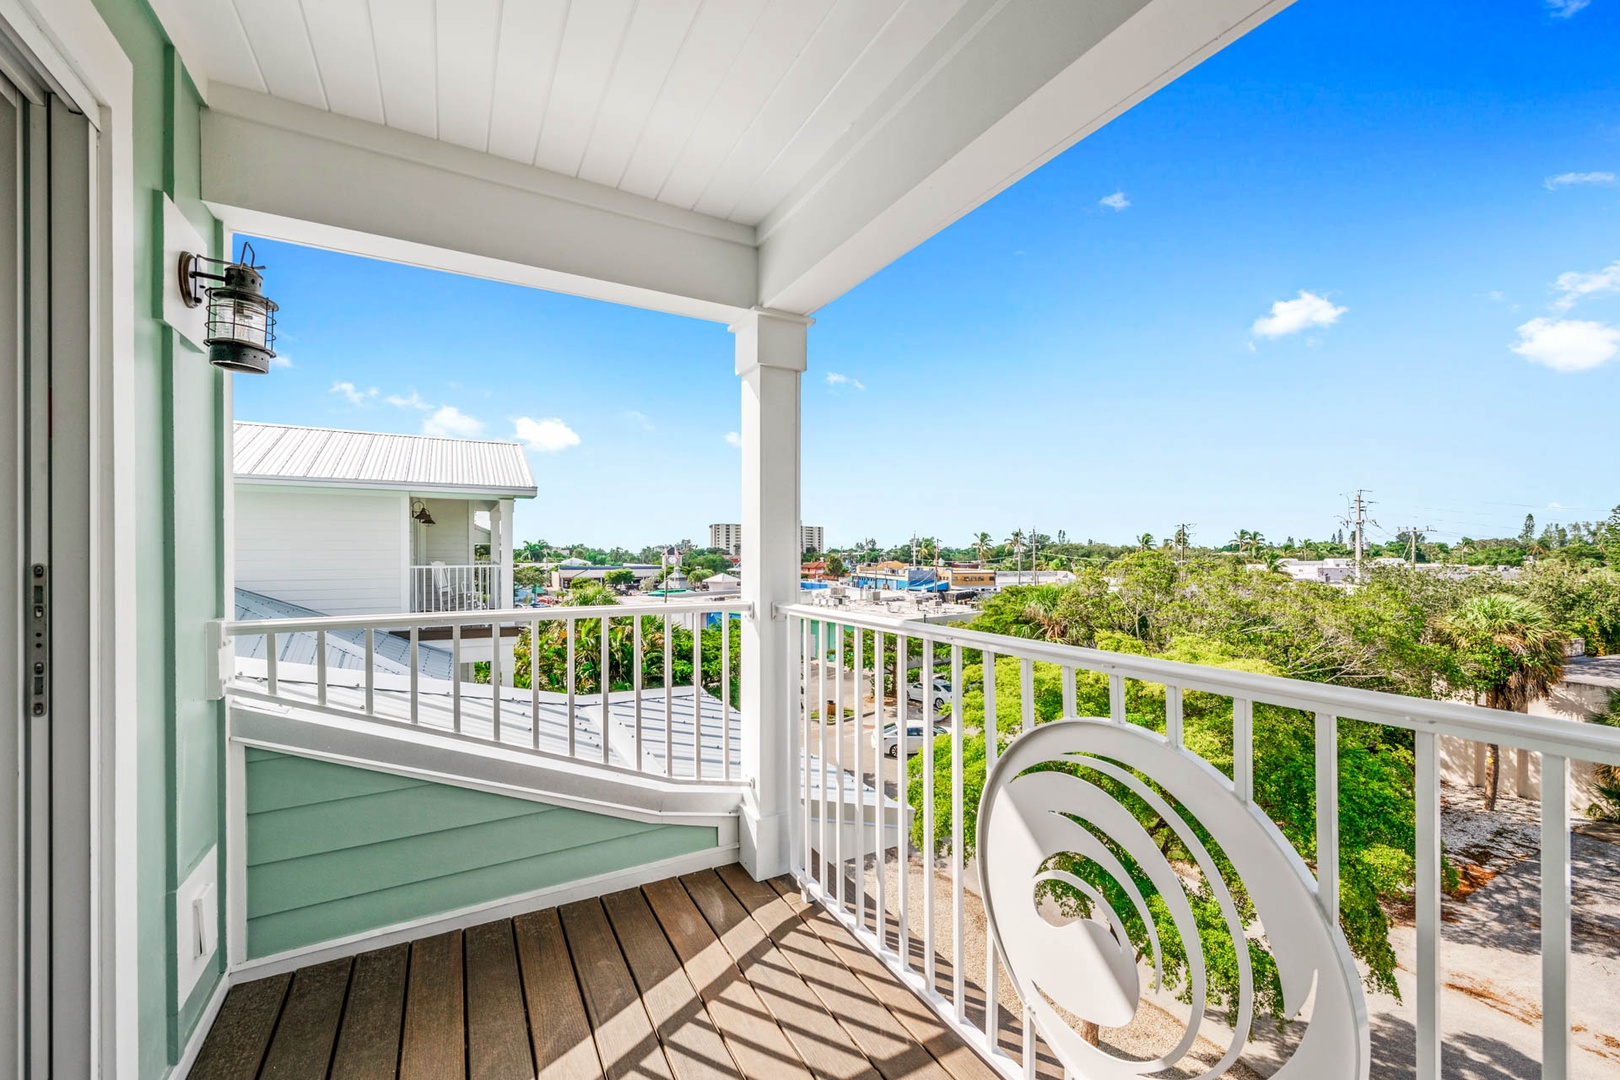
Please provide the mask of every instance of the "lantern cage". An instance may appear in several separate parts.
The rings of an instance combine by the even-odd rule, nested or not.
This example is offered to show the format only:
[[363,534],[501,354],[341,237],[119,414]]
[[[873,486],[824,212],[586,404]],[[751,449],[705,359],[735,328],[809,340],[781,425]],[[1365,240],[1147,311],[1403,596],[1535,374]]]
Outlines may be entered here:
[[[262,266],[253,265],[254,249],[244,242],[241,261],[232,262],[189,253],[181,254],[179,269],[182,297],[189,308],[208,302],[205,339],[211,365],[240,373],[267,374],[274,353],[276,303],[263,294]],[[202,269],[203,263],[220,268],[219,274]],[[199,278],[221,283],[206,287],[199,284]]]

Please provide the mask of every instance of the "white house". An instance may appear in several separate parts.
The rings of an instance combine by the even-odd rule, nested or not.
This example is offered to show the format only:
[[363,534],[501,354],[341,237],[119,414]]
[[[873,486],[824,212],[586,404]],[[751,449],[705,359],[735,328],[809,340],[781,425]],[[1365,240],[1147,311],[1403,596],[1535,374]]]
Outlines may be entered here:
[[[235,423],[235,575],[237,587],[330,615],[469,610],[513,606],[511,517],[515,498],[533,498],[537,491],[520,444],[239,422]],[[475,556],[480,545],[488,545],[487,561]]]

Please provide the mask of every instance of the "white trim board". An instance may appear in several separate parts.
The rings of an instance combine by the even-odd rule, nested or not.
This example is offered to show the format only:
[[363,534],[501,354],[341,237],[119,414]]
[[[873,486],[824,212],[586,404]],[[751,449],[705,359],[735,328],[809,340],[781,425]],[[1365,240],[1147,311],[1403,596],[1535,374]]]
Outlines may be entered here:
[[234,982],[228,971],[218,979],[215,989],[186,1042],[179,1058],[169,1075],[169,1080],[186,1080],[199,1055],[204,1042],[218,1016],[223,1003]]
[[229,738],[236,743],[289,754],[655,824],[685,824],[713,826],[734,818],[742,802],[742,783],[669,783],[654,777],[594,768],[589,762],[524,755],[469,741],[453,741],[415,730],[397,733],[392,729],[328,719],[304,709],[297,716],[257,709],[239,700],[229,703]]
[[262,978],[392,945],[586,899],[736,862],[738,848],[735,841],[708,849],[468,907],[444,915],[432,916],[240,963],[228,972],[237,981]]

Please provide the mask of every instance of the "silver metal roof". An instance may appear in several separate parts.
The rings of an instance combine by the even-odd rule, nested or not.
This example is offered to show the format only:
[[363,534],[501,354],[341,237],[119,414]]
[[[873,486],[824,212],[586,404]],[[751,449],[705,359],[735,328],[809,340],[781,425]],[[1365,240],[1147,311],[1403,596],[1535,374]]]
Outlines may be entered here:
[[315,428],[239,421],[235,423],[234,472],[238,481],[315,486],[350,486],[527,498],[536,496],[536,487],[521,444],[515,443]]

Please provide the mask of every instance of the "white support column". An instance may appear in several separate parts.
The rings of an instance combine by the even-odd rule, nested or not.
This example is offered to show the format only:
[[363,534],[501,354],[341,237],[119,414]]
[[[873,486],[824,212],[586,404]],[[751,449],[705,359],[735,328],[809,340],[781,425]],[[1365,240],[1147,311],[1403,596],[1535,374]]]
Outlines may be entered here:
[[496,587],[498,600],[495,606],[502,608],[513,607],[514,577],[513,550],[515,546],[513,522],[514,499],[502,499],[496,504],[491,516],[492,524],[499,519],[499,548],[493,546],[496,542],[495,531],[492,527],[492,561],[495,565]]
[[807,317],[757,309],[730,327],[736,338],[735,371],[741,380],[742,526],[741,597],[753,605],[753,618],[742,623],[739,709],[743,717],[742,769],[749,786],[745,795],[740,833],[740,862],[757,880],[779,875],[790,870],[792,805],[793,727],[799,689],[789,663],[788,623],[775,617],[774,606],[796,601],[799,587],[800,385],[806,362]]

